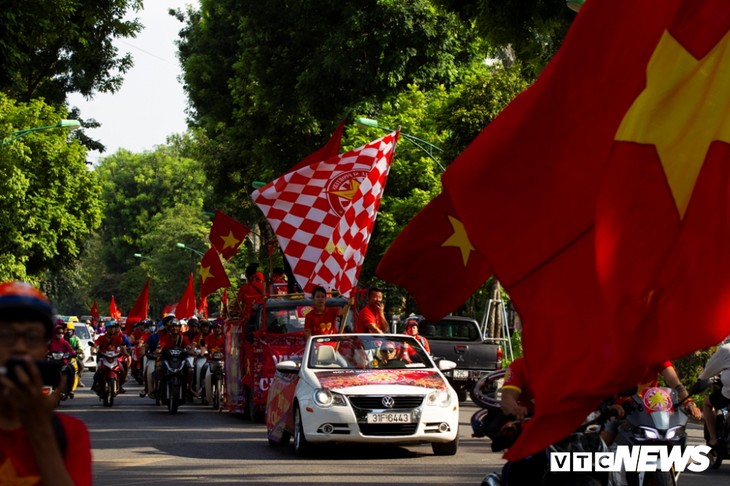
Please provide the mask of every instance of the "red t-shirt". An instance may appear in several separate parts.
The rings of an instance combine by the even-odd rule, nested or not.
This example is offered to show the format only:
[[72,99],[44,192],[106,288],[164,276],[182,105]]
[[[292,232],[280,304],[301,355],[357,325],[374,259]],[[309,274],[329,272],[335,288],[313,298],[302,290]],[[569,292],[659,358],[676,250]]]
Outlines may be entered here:
[[504,376],[503,389],[512,389],[517,391],[520,393],[519,404],[531,408],[534,404],[534,398],[531,390],[529,386],[529,378],[524,358],[517,358],[508,367]]
[[[13,430],[0,430],[0,469],[2,473],[0,480],[3,484],[17,484],[40,485],[40,476],[35,457],[25,430],[21,427]],[[66,450],[64,461],[67,471],[76,485],[85,486],[92,484],[92,469],[91,448],[88,430],[82,421],[76,418],[62,414],[57,414],[66,436]]]
[[222,332],[219,337],[214,334],[210,334],[204,338],[205,347],[209,353],[220,352],[224,352],[225,346],[225,336]]
[[160,347],[163,349],[170,349],[175,347],[179,347],[186,348],[190,346],[190,342],[188,338],[182,334],[175,335],[167,333],[160,340]]
[[648,368],[642,378],[638,383],[637,390],[640,391],[646,388],[654,387],[658,387],[658,375],[665,369],[674,365],[672,365],[671,361],[666,361],[658,365]]
[[358,315],[358,320],[357,324],[359,333],[369,333],[371,332],[368,326],[369,324],[373,324],[384,333],[388,333],[387,324],[381,323],[379,316],[379,312],[373,312],[369,305],[363,308]]
[[100,352],[103,352],[111,349],[112,350],[118,347],[124,347],[124,341],[121,333],[118,333],[112,336],[106,334],[99,336],[95,342],[96,346],[98,347]]
[[339,309],[335,307],[325,307],[324,311],[320,313],[314,308],[306,314],[304,327],[311,335],[328,334],[335,334],[338,332],[337,321]]

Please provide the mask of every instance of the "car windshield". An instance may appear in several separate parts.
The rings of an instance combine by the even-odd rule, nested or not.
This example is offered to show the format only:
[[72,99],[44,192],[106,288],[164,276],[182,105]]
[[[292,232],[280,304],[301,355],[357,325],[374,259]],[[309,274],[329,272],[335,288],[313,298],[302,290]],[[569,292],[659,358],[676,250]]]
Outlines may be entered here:
[[471,341],[480,339],[478,327],[465,322],[444,320],[434,323],[424,320],[419,323],[419,334],[430,340]]
[[84,340],[90,340],[91,338],[87,327],[78,325],[76,325],[74,329],[74,333],[79,339]]
[[345,334],[314,337],[309,349],[308,362],[309,368],[320,369],[331,368],[354,369],[399,368],[434,368],[434,363],[420,345],[412,337],[397,335],[349,335]]

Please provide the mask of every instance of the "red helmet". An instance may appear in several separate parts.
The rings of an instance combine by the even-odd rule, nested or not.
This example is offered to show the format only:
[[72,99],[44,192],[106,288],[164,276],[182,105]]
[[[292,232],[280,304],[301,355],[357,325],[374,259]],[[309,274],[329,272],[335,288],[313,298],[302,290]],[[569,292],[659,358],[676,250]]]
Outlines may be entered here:
[[0,284],[0,320],[10,320],[22,322],[37,320],[44,323],[46,330],[46,336],[50,339],[54,325],[53,318],[53,309],[48,299],[41,291],[29,284],[24,282],[8,282]]

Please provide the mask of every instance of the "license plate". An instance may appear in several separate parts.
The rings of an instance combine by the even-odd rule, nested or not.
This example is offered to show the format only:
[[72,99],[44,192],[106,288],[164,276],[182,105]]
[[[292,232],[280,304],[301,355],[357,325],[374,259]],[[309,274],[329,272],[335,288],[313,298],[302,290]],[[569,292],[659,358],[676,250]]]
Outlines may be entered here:
[[406,412],[402,413],[384,412],[386,413],[367,413],[367,423],[411,423],[412,419],[411,414]]
[[468,379],[469,375],[469,374],[468,370],[462,370],[454,369],[453,372],[453,378],[457,380],[464,380]]

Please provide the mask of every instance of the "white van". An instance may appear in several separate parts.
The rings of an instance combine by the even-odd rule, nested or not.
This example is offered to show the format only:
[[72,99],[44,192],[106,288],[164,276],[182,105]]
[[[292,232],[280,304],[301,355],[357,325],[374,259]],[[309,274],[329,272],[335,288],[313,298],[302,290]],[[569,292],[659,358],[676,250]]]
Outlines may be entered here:
[[89,342],[94,340],[93,332],[90,327],[83,323],[79,322],[73,323],[74,329],[74,333],[78,338],[84,354],[84,366],[86,370],[96,371],[96,357],[92,356],[91,349]]

